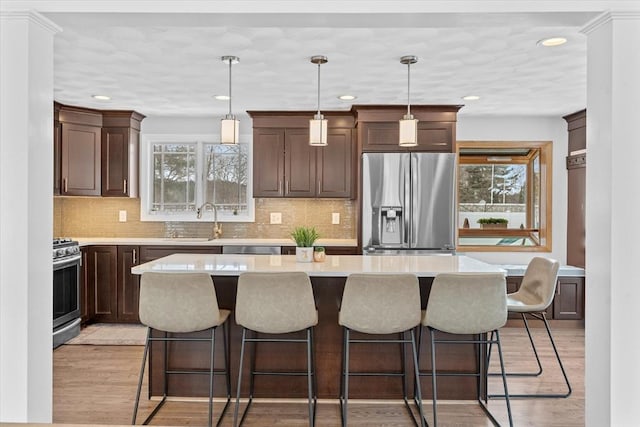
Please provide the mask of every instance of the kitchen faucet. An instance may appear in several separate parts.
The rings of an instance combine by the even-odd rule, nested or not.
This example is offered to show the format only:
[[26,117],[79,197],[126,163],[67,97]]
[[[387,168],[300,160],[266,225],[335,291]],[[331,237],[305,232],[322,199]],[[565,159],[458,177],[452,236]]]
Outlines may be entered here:
[[222,234],[222,229],[221,225],[217,221],[217,210],[215,204],[208,202],[203,203],[196,211],[197,215],[197,219],[201,219],[203,211],[206,207],[210,207],[214,213],[214,220],[212,236],[209,240],[218,239]]

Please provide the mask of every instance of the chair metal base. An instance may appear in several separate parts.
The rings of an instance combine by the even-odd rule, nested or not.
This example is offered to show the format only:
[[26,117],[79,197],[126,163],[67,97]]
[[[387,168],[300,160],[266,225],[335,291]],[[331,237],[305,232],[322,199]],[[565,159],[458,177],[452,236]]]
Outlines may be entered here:
[[[415,426],[419,425],[423,427],[427,426],[424,416],[422,405],[422,399],[419,381],[415,388],[414,401],[418,409],[420,417],[420,424],[417,420],[411,409],[409,402],[407,388],[407,370],[405,364],[405,345],[410,343],[412,347],[412,357],[414,365],[415,380],[417,381],[418,377],[418,364],[416,343],[414,329],[410,330],[410,339],[405,339],[405,335],[407,331],[400,333],[399,339],[350,339],[350,328],[343,327],[343,348],[340,403],[342,427],[347,427],[349,376],[396,376],[401,377],[403,389],[403,399],[407,410]],[[401,350],[401,366],[402,372],[349,372],[349,349],[351,343],[382,344],[400,344]]]
[[[431,373],[420,372],[419,376],[431,376],[432,380],[433,427],[437,427],[437,382],[436,378],[439,376],[472,376],[478,378],[478,397],[477,402],[495,427],[500,425],[487,406],[488,401],[487,396],[483,402],[482,397],[486,392],[481,385],[482,383],[481,378],[487,375],[484,369],[482,351],[478,352],[478,361],[481,369],[479,373],[472,372],[468,373],[464,372],[460,373],[444,373],[438,374],[436,370],[436,354],[435,350],[436,344],[490,344],[488,345],[496,344],[498,351],[504,390],[508,417],[510,426],[513,427],[513,422],[510,401],[511,396],[508,391],[506,376],[499,333],[497,330],[493,331],[489,339],[479,339],[469,340],[435,339],[435,329],[429,327],[431,346]],[[422,341],[422,327],[419,336],[419,342]]]
[[[317,389],[315,369],[315,354],[313,346],[313,327],[306,328],[306,339],[301,339],[257,338],[258,333],[254,331],[254,338],[247,338],[247,329],[243,327],[241,351],[240,356],[236,403],[234,413],[233,426],[237,427],[242,425],[253,401],[254,389],[254,380],[256,375],[281,376],[307,376],[308,389],[309,421],[310,427],[315,427],[317,400]],[[256,345],[260,342],[307,343],[307,371],[256,371],[255,367],[256,359]],[[238,423],[244,355],[246,342],[253,343],[250,362],[251,364],[249,375],[249,398]]]
[[[194,374],[198,375],[209,374],[209,399],[208,426],[212,427],[213,411],[213,384],[215,375],[225,375],[227,392],[227,397],[216,426],[219,426],[230,404],[231,394],[230,369],[229,370],[230,359],[228,339],[229,337],[229,322],[225,321],[222,325],[224,352],[224,369],[215,369],[215,334],[217,327],[211,328],[211,338],[168,337],[167,332],[164,332],[164,337],[151,337],[151,329],[153,328],[148,327],[142,363],[139,378],[131,425],[135,425],[138,411],[141,390],[148,354],[149,345],[153,341],[164,342],[164,390],[162,400],[156,405],[152,411],[143,422],[143,425],[147,425],[164,405],[167,397],[167,375],[176,374],[180,375],[189,374]],[[168,370],[168,343],[175,341],[188,341],[211,342],[210,357],[210,368],[206,370]]]
[[[571,395],[572,389],[567,375],[560,357],[554,340],[547,320],[544,312],[537,312],[539,313],[520,313],[522,317],[529,341],[535,357],[538,368],[537,372],[510,372],[506,374],[507,376],[530,377],[538,377],[543,373],[543,369],[530,329],[526,318],[526,314],[530,315],[536,319],[543,321],[546,331],[555,354],[556,359],[563,375],[567,389],[567,393],[541,393],[519,394],[511,394],[510,397],[515,398],[566,398]],[[487,366],[489,365],[492,347],[490,345],[487,358]],[[504,395],[496,394],[487,396],[490,398],[504,398]],[[500,375],[496,373],[491,373],[488,375]]]

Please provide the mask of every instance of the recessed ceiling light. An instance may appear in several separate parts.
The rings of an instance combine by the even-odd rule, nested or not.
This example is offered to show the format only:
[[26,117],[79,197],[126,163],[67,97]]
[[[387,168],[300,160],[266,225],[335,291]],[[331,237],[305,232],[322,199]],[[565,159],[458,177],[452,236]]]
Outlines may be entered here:
[[541,45],[546,47],[550,47],[559,46],[566,43],[567,39],[563,37],[549,37],[551,38],[546,38],[538,41],[536,45]]
[[230,99],[228,95],[214,95],[213,97],[217,100],[225,101]]
[[99,100],[111,100],[111,97],[106,95],[92,95],[93,98]]
[[348,101],[357,99],[357,96],[351,95],[341,95],[337,98],[343,101]]
[[462,99],[468,101],[472,101],[479,100],[480,98],[480,96],[476,95],[468,95],[463,97],[462,98]]

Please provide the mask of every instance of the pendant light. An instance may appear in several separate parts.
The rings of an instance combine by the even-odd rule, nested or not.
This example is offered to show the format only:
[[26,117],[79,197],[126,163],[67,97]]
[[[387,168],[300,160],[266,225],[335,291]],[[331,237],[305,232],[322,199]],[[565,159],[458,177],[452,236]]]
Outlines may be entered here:
[[311,56],[310,62],[318,65],[318,83],[317,106],[317,112],[313,119],[310,120],[309,135],[309,145],[314,146],[327,146],[327,121],[321,113],[320,110],[320,65],[329,61],[326,56],[317,55],[319,56]]
[[221,56],[221,61],[229,65],[229,112],[221,121],[221,144],[238,144],[239,138],[239,122],[233,114],[231,105],[232,101],[232,64],[236,64],[239,62],[239,58],[235,56]]
[[413,147],[417,146],[417,128],[418,120],[411,114],[410,107],[410,68],[411,64],[415,64],[418,60],[417,56],[409,55],[401,57],[400,62],[403,64],[407,65],[408,74],[407,97],[407,113],[399,122],[399,146],[404,147]]

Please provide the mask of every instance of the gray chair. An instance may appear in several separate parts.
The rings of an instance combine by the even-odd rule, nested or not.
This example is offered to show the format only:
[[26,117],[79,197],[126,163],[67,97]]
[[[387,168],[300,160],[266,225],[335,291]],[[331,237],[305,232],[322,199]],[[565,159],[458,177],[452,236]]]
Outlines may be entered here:
[[[315,425],[316,393],[315,362],[313,344],[313,327],[319,322],[311,282],[308,275],[303,272],[255,273],[248,272],[240,275],[238,279],[235,314],[237,324],[242,327],[242,341],[237,388],[237,393],[233,425],[237,427],[238,423],[245,346],[246,342],[253,343],[249,376],[249,399],[240,419],[241,426],[251,405],[254,393],[254,377],[258,375],[307,376],[309,421],[310,426]],[[261,342],[307,343],[307,370],[303,372],[299,371],[256,371],[255,364],[256,345]],[[306,338],[260,338],[260,335],[286,334],[306,331]],[[252,337],[248,337],[248,332],[253,332]]]
[[[340,398],[343,426],[347,426],[349,382],[349,376],[398,376],[402,378],[403,394],[405,405],[415,424],[418,424],[409,405],[407,394],[407,370],[405,364],[405,346],[411,343],[416,384],[415,390],[416,402],[420,416],[420,425],[425,426],[418,372],[417,351],[414,328],[420,324],[421,316],[421,304],[418,278],[412,274],[352,274],[346,279],[339,315],[339,324],[344,327],[341,392]],[[349,352],[351,343],[364,344],[401,344],[401,372],[350,372],[349,367],[350,357]],[[351,331],[367,334],[399,334],[398,339],[351,339]],[[408,332],[411,338],[405,337]]]
[[[150,342],[159,341],[164,343],[165,362],[164,367],[164,392],[163,397],[143,423],[147,424],[156,414],[167,400],[167,375],[172,374],[181,375],[188,374],[209,374],[209,398],[208,427],[212,426],[213,408],[214,375],[225,375],[227,394],[226,402],[221,412],[217,425],[221,422],[230,402],[231,392],[229,369],[228,318],[231,311],[219,309],[213,281],[209,275],[198,273],[186,274],[145,272],[140,279],[139,314],[141,323],[148,327],[146,340],[133,413],[132,424],[135,425],[144,373]],[[172,370],[168,368],[168,344],[177,341],[197,341],[210,343],[210,365],[207,371]],[[215,369],[215,333],[218,326],[222,326],[224,353],[224,369]],[[199,338],[180,335],[200,331],[210,331],[210,337]],[[152,336],[152,330],[164,332],[164,336],[159,337]]]
[[[526,315],[530,316],[543,322],[557,361],[563,375],[567,389],[567,393],[548,393],[514,394],[509,396],[516,398],[565,398],[570,396],[572,389],[553,338],[545,313],[552,302],[556,291],[559,263],[554,260],[541,257],[534,257],[528,265],[520,287],[517,292],[507,295],[507,306],[508,312],[517,313],[521,315],[538,367],[537,372],[508,372],[507,376],[540,376],[543,371],[539,356],[530,331]],[[504,397],[501,395],[491,395],[488,397]]]
[[[458,273],[454,274],[440,274],[434,279],[422,324],[429,329],[431,346],[431,373],[420,373],[432,376],[433,425],[437,427],[437,375],[453,376],[464,375],[478,376],[480,382],[486,381],[480,351],[479,358],[480,373],[448,373],[438,374],[436,366],[436,344],[496,344],[498,351],[509,422],[509,426],[513,426],[512,417],[499,333],[498,329],[505,325],[507,318],[506,291],[506,283],[504,275],[500,273],[483,273],[473,274]],[[495,425],[500,425],[487,407],[487,400],[481,401],[485,390],[478,389],[478,402],[487,415]],[[437,331],[452,334],[472,335],[478,338],[467,339],[434,338]],[[492,332],[491,338],[487,339],[487,332]]]

